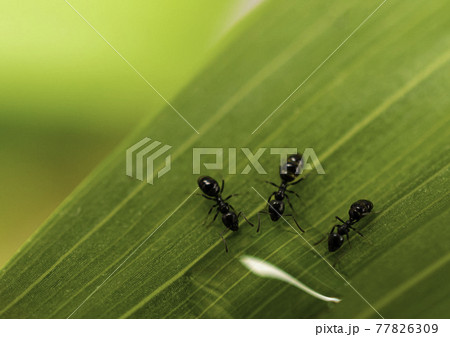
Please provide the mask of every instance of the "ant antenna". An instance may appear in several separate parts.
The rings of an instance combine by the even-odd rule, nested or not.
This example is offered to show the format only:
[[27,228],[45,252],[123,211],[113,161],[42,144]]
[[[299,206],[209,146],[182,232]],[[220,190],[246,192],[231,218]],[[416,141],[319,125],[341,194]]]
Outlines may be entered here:
[[334,217],[339,221],[344,224],[346,224],[346,222],[345,222],[340,218],[338,216]]

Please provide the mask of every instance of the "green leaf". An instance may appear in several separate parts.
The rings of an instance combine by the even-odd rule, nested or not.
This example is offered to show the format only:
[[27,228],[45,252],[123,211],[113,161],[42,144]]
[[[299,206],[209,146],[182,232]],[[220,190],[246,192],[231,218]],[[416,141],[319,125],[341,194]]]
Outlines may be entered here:
[[[378,317],[374,308],[385,318],[448,318],[450,305],[449,195],[450,88],[448,80],[450,73],[449,2],[442,0],[426,3],[422,1],[388,1],[316,71],[319,66],[381,2],[340,1],[293,1],[264,3],[231,34],[239,34],[208,67],[171,103],[201,134],[197,134],[168,106],[139,129],[61,205],[52,216],[3,269],[0,278],[0,317],[127,317],[305,318]],[[230,251],[226,254],[218,233],[224,228],[219,220],[211,226],[201,224],[212,202],[196,196],[189,197],[195,190],[197,176],[192,174],[192,147],[250,148],[254,154],[258,148],[288,147],[314,148],[326,172],[325,176],[309,172],[305,181],[292,188],[302,196],[295,203],[297,218],[306,232],[302,238],[283,222],[273,223],[263,216],[261,234],[243,223],[239,232],[226,235]],[[268,172],[267,176],[257,175],[254,169],[247,175],[228,175],[228,155],[222,171],[208,171],[211,176],[226,180],[225,193],[241,193],[231,200],[233,205],[256,221],[255,214],[266,205],[251,187],[268,197],[274,189],[262,180],[278,181],[278,159],[266,152],[259,161]],[[125,176],[125,150],[145,136],[172,146],[172,170],[151,185]],[[354,235],[335,254],[328,253],[325,241],[313,248],[307,244],[319,241],[333,227],[335,214],[344,218],[351,203],[361,197],[373,201],[377,213],[364,219],[357,225],[365,238]],[[342,299],[341,303],[325,303],[276,280],[262,278],[250,273],[237,259],[245,253],[270,262],[318,292]],[[304,80],[308,79],[256,132],[252,133]],[[248,163],[239,151],[237,173],[241,172]]]

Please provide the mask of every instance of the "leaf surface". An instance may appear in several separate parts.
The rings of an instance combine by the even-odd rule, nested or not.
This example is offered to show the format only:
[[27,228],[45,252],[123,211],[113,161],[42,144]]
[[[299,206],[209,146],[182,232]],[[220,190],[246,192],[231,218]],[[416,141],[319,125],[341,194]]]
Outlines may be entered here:
[[[385,318],[448,318],[450,305],[450,258],[448,222],[449,210],[450,73],[449,2],[440,0],[429,3],[419,1],[388,1],[316,71],[317,67],[380,5],[380,1],[325,1],[269,1],[244,20],[233,34],[240,34],[171,102],[199,132],[199,136],[168,106],[123,142],[116,152],[79,187],[2,270],[0,277],[0,317],[217,318],[330,318],[379,317],[367,301]],[[197,176],[192,173],[192,147],[249,148],[254,154],[258,148],[293,147],[314,149],[326,171],[325,176],[308,171],[306,180],[292,188],[301,195],[301,200],[294,199],[298,220],[306,231],[302,239],[282,222],[273,223],[263,216],[261,234],[243,223],[239,232],[226,235],[230,251],[227,255],[218,234],[224,228],[219,220],[211,226],[201,225],[212,202],[196,196],[189,197],[195,190]],[[225,149],[224,170],[207,173],[226,182],[225,193],[241,193],[230,200],[236,209],[244,211],[256,223],[256,213],[266,205],[251,187],[268,197],[274,188],[261,182],[267,179],[277,182],[278,158],[265,153],[259,161],[268,173],[262,177],[252,169],[248,175],[228,174],[228,157]],[[125,176],[125,150],[145,136],[171,146],[172,170],[151,185]],[[376,213],[357,224],[365,239],[353,234],[340,250],[332,254],[327,252],[326,242],[317,245],[315,253],[304,240],[312,244],[325,236],[334,223],[334,216],[345,217],[352,202],[363,198],[373,201]],[[238,262],[244,253],[268,261],[319,292],[342,299],[342,303],[324,303],[286,284],[253,275]],[[304,80],[308,79],[256,132],[251,134]],[[243,154],[238,152],[238,174],[248,165]],[[318,254],[337,267],[341,277]]]

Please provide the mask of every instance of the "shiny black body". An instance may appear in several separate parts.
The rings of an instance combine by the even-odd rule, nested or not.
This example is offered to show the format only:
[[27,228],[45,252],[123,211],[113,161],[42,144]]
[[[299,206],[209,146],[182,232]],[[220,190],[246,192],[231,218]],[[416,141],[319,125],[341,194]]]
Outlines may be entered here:
[[[295,192],[287,190],[289,186],[292,186],[298,183],[303,179],[293,182],[300,174],[301,167],[303,164],[301,154],[295,154],[288,157],[287,163],[280,167],[280,172],[281,184],[277,185],[272,182],[266,182],[278,188],[278,190],[272,193],[267,201],[268,205],[268,210],[259,212],[258,215],[258,224],[257,233],[260,229],[260,214],[269,214],[272,221],[276,222],[283,216],[285,209],[284,199],[287,200],[292,210],[294,210],[287,193],[291,193],[297,196],[299,195]],[[286,214],[285,216],[292,217],[297,226],[301,232],[305,231],[300,227],[293,214]]]
[[364,236],[352,226],[357,223],[357,222],[372,211],[373,207],[373,203],[368,200],[358,200],[352,204],[349,210],[349,220],[344,221],[338,217],[335,218],[340,221],[343,225],[337,225],[333,226],[328,238],[328,248],[331,253],[337,250],[343,245],[345,235],[349,241],[349,234],[350,230],[356,231],[359,235]]
[[222,192],[220,187],[217,181],[210,177],[207,176],[203,176],[198,178],[198,185],[201,191],[206,195],[213,198],[220,197],[221,192]]
[[[225,232],[228,230],[234,231],[238,231],[239,227],[239,217],[242,215],[247,222],[252,226],[254,225],[248,221],[244,214],[240,211],[237,215],[232,205],[226,202],[228,200],[235,195],[230,195],[224,199],[222,197],[222,193],[224,189],[224,182],[222,179],[222,186],[220,187],[218,182],[214,179],[208,176],[203,176],[198,178],[198,185],[202,192],[203,192],[202,196],[208,200],[212,200],[216,202],[209,210],[208,215],[212,212],[213,209],[217,207],[215,216],[212,222],[216,221],[215,220],[220,212],[222,215],[222,221],[226,228]],[[226,249],[227,253],[228,251],[227,245],[222,232],[221,236],[225,244]]]
[[282,181],[287,183],[290,182],[294,181],[301,173],[301,171],[303,167],[303,162],[302,155],[297,153],[289,156],[286,163],[280,167],[280,177]]

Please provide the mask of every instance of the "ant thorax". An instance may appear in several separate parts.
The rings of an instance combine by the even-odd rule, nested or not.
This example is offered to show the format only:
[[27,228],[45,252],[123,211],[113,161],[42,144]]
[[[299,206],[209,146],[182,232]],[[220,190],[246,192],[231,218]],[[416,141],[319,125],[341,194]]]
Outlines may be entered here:
[[280,201],[284,199],[285,197],[285,192],[281,187],[276,193],[274,196],[276,200]]
[[220,202],[219,205],[219,211],[223,214],[228,213],[230,210],[229,204],[224,202]]
[[345,225],[338,225],[337,230],[338,234],[341,235],[345,235],[349,233],[349,228],[347,224],[343,224]]

